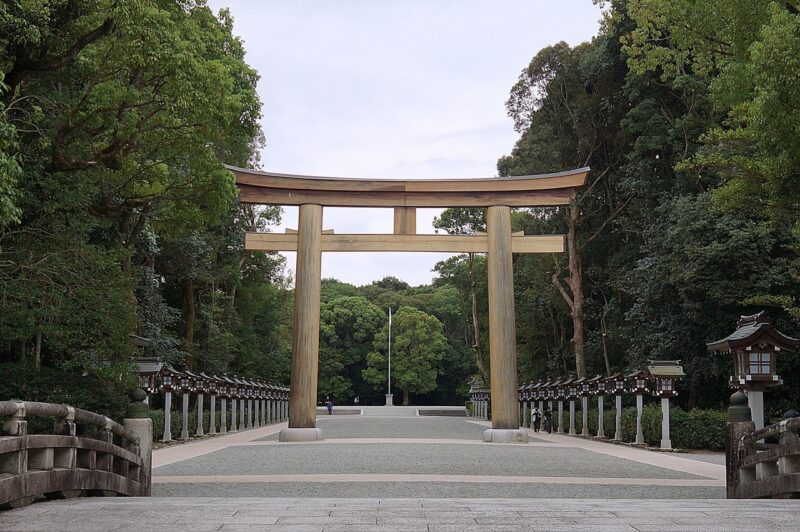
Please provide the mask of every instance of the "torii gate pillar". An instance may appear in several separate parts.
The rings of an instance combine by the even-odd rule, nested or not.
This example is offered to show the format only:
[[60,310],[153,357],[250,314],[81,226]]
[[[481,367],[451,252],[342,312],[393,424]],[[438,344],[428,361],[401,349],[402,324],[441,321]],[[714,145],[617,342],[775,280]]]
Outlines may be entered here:
[[279,441],[312,441],[324,439],[321,430],[316,427],[316,403],[317,391],[320,313],[321,276],[322,226],[323,209],[321,205],[313,204],[304,204],[299,206],[295,291],[295,303],[293,319],[293,335],[289,402],[290,406],[288,428],[282,430],[279,435]]
[[491,378],[492,412],[492,428],[484,431],[484,442],[528,442],[527,432],[519,427],[517,392],[517,369],[514,297],[510,207],[506,206],[489,206],[487,212],[488,254],[489,341]]

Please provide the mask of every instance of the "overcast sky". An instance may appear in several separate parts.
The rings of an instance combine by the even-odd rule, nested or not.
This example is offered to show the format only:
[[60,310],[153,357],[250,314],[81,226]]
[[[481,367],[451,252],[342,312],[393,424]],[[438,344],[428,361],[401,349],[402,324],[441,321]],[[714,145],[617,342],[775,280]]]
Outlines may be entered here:
[[[228,6],[234,18],[234,32],[244,40],[247,62],[261,74],[258,91],[263,104],[262,124],[267,140],[261,163],[264,170],[295,174],[371,178],[475,178],[496,176],[496,160],[511,151],[517,137],[503,105],[520,72],[541,48],[562,40],[574,45],[590,39],[597,33],[601,10],[588,0],[210,0],[213,11]],[[361,286],[390,275],[414,285],[430,283],[435,263],[449,255],[413,253],[323,253],[323,275]],[[339,233],[392,233],[392,209],[325,209],[323,226]],[[418,209],[418,233],[433,233],[432,220],[439,210]],[[284,208],[284,223],[274,230],[297,226],[297,208]],[[289,270],[294,270],[295,255],[287,252]]]

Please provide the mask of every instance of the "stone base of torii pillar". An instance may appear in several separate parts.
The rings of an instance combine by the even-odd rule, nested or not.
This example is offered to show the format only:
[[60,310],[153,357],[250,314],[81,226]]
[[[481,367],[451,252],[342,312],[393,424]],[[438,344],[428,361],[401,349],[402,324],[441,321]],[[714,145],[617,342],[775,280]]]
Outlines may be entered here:
[[319,441],[324,440],[321,429],[319,428],[285,428],[279,432],[279,442],[298,442]]
[[527,431],[523,429],[486,429],[483,434],[483,441],[489,443],[528,443],[529,439]]

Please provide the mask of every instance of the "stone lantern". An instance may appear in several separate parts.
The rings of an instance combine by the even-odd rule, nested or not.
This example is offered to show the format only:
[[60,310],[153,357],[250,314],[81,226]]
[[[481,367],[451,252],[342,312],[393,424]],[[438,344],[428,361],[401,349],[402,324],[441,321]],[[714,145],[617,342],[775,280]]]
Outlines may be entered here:
[[171,402],[173,386],[173,379],[175,371],[171,367],[167,366],[161,378],[161,388],[164,394],[164,427],[162,441],[172,441],[171,428]]
[[210,399],[210,409],[209,430],[209,434],[216,434],[216,403],[218,380],[216,377],[209,376],[204,373],[199,374],[202,376],[206,385],[206,391],[208,392]]
[[563,403],[567,396],[567,389],[565,384],[569,379],[568,377],[566,378],[560,379],[554,384],[555,388],[555,397],[558,402],[558,426],[557,433],[563,433]]
[[588,409],[589,397],[591,394],[591,385],[589,379],[582,377],[574,381],[573,384],[577,389],[577,395],[581,398],[582,418],[582,429],[581,436],[589,436],[588,423]]
[[275,403],[277,395],[277,387],[271,383],[268,383],[268,390],[267,394],[268,398],[267,404],[268,416],[268,423],[272,424],[277,422],[276,410]]
[[194,385],[194,389],[196,393],[197,412],[196,413],[196,429],[195,436],[204,436],[204,396],[207,391],[207,377],[197,375],[187,371],[186,373],[190,375],[193,379]]
[[231,413],[230,432],[236,432],[238,424],[237,407],[238,400],[240,396],[240,389],[237,381],[231,377],[225,376],[225,379],[228,384],[228,394],[231,404]]
[[625,388],[625,377],[623,373],[619,372],[609,376],[605,380],[605,385],[607,392],[615,396],[615,408],[616,412],[615,423],[615,429],[614,440],[618,441],[622,441],[622,426],[621,422],[622,418],[622,396],[626,393]]
[[580,379],[570,378],[564,384],[566,391],[565,396],[569,401],[569,412],[570,416],[569,429],[569,435],[576,435],[575,426],[575,400],[579,397],[580,389],[580,385],[577,381]]
[[597,397],[598,407],[598,425],[596,437],[601,438],[605,438],[604,429],[604,397],[606,393],[606,383],[604,378],[602,375],[598,375],[588,381],[591,388],[591,393]]
[[782,351],[793,352],[800,348],[800,340],[789,337],[778,331],[767,319],[766,312],[762,311],[755,315],[741,316],[737,324],[737,329],[730,335],[720,340],[707,344],[708,351],[732,355],[734,364],[734,375],[729,378],[731,387],[742,390],[746,393],[756,429],[764,428],[764,414],[763,393],[766,388],[782,384],[782,379],[777,373],[777,357]]
[[647,370],[650,375],[652,384],[652,394],[657,397],[661,397],[662,417],[662,435],[660,448],[664,449],[671,449],[669,414],[669,399],[677,395],[676,386],[677,380],[686,376],[679,360],[665,360],[663,361],[650,361]]
[[643,396],[650,392],[648,381],[649,373],[643,370],[639,370],[626,375],[626,380],[628,392],[636,395],[637,421],[637,427],[635,444],[644,446],[645,442],[643,436],[641,421],[643,409]]
[[223,378],[218,378],[217,390],[217,394],[220,398],[220,433],[225,435],[228,431],[227,426],[227,401],[229,390],[227,381]]
[[181,439],[189,439],[188,427],[189,393],[194,390],[194,383],[191,374],[183,372],[177,376],[182,394],[182,408],[181,431]]

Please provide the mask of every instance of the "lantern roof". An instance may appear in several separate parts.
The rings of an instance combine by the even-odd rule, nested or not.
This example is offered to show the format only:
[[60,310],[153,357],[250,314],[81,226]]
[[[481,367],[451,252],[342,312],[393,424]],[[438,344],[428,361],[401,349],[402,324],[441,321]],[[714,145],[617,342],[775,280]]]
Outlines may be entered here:
[[628,379],[641,378],[645,378],[649,375],[648,374],[645,370],[639,369],[631,373],[624,376]]
[[651,360],[648,364],[647,369],[651,376],[657,378],[681,378],[686,376],[681,365],[681,360],[663,360],[655,361]]
[[137,366],[139,375],[154,375],[161,374],[168,366],[157,357],[141,357],[136,359],[136,366]]
[[606,376],[605,378],[606,381],[615,381],[619,379],[623,379],[626,377],[625,376],[622,372],[619,372]]
[[737,329],[730,335],[720,340],[707,344],[707,350],[726,353],[734,350],[761,343],[766,343],[787,351],[797,351],[800,347],[800,340],[785,335],[776,329],[772,324],[767,321],[766,311],[762,311],[756,314],[747,316],[741,316],[737,323]]
[[587,381],[594,384],[606,379],[600,374],[599,374],[594,377],[590,379]]

